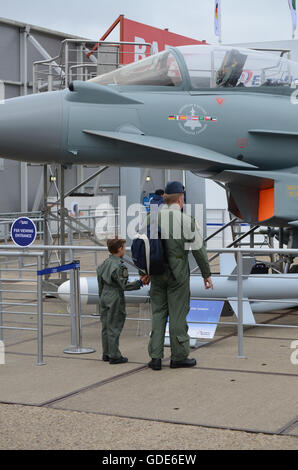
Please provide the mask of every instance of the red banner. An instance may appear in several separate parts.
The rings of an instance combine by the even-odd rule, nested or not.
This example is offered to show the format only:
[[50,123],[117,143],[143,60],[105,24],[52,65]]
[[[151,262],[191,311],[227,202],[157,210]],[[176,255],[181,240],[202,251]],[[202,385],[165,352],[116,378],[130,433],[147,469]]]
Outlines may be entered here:
[[168,46],[177,46],[199,44],[206,44],[206,41],[200,41],[170,32],[166,28],[164,30],[134,21],[122,17],[120,21],[120,41],[133,42],[138,44],[123,47],[123,54],[122,63],[126,64],[131,62],[140,60],[150,55],[150,48],[144,44],[149,43],[153,45],[153,53],[157,53],[168,48]]

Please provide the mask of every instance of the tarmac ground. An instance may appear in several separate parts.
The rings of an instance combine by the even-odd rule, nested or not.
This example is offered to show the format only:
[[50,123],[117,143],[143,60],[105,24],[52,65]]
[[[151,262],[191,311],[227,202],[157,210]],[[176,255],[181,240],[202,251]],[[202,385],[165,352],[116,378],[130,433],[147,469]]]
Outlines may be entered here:
[[[12,274],[2,271],[3,324],[8,328],[3,330],[3,339],[5,346],[5,364],[0,365],[0,449],[103,449],[107,450],[170,449],[298,449],[298,364],[292,363],[293,342],[298,340],[297,329],[276,327],[272,325],[298,326],[298,309],[290,309],[255,315],[257,323],[266,323],[268,327],[246,327],[244,333],[244,358],[237,358],[237,330],[234,325],[218,325],[213,341],[192,349],[191,356],[197,359],[196,367],[189,369],[170,369],[170,349],[165,347],[162,371],[153,371],[146,366],[149,360],[147,349],[150,327],[150,306],[127,305],[127,319],[120,341],[122,353],[130,359],[127,364],[111,365],[101,360],[100,319],[94,306],[83,307],[82,330],[83,346],[96,349],[92,354],[65,354],[64,350],[70,343],[70,323],[68,306],[55,298],[44,298],[44,317],[44,365],[37,365],[37,344],[35,331],[9,329],[13,327],[35,328],[37,320],[34,310],[36,284],[30,281],[31,273],[26,273],[18,283],[10,281]],[[223,321],[235,321],[235,317],[224,317]],[[89,263],[85,255],[82,263]]]

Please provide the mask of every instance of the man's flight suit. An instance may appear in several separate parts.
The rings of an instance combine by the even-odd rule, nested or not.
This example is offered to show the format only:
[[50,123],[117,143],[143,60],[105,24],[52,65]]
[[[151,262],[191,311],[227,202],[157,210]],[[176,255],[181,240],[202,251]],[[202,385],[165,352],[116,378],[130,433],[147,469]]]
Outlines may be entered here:
[[164,274],[158,275],[151,275],[151,285],[150,294],[152,309],[152,329],[148,349],[150,357],[158,359],[163,357],[164,339],[167,320],[169,315],[169,329],[172,361],[183,361],[189,356],[189,344],[188,327],[186,319],[190,306],[190,272],[188,260],[189,248],[201,270],[202,277],[205,279],[211,276],[206,250],[195,219],[186,214],[182,213],[178,204],[173,204],[169,206],[165,205],[158,216],[161,229],[161,235],[164,240],[168,262],[168,268]]
[[121,353],[119,349],[119,338],[124,325],[126,316],[124,291],[139,290],[143,283],[139,280],[129,283],[128,280],[128,271],[122,259],[118,256],[110,255],[97,269],[97,275],[100,299],[100,310],[102,326],[102,343],[103,355],[113,359],[117,359],[121,357]]

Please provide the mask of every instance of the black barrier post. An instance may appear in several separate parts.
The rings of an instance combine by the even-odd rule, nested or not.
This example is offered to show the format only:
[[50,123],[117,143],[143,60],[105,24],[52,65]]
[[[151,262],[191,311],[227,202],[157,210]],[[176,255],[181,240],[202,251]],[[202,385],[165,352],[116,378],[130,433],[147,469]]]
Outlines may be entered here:
[[[47,274],[69,271],[71,272],[70,290],[71,300],[71,311],[70,315],[71,319],[71,346],[70,346],[64,350],[64,353],[71,354],[83,354],[92,353],[96,350],[92,348],[86,348],[82,347],[81,330],[81,308],[80,285],[80,261],[74,261],[71,263],[66,265],[58,266],[53,268],[49,268],[42,270],[38,270],[38,276],[49,275]],[[72,252],[71,254],[71,260],[72,258]]]

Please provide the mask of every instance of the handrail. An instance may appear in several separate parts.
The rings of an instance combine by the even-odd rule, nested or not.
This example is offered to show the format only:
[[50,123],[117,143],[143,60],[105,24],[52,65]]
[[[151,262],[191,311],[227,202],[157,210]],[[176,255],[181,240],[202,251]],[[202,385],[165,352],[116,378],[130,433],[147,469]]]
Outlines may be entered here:
[[[153,47],[151,43],[147,43],[124,41],[116,41],[92,40],[71,38],[69,39],[65,39],[61,41],[59,54],[53,58],[36,61],[33,64],[33,88],[36,93],[37,89],[37,68],[42,65],[45,66],[54,67],[59,69],[58,74],[61,79],[65,79],[65,86],[67,86],[71,68],[75,66],[70,64],[68,54],[68,45],[74,44],[84,46],[83,52],[89,61],[94,61],[93,54],[98,52],[98,46],[111,46],[121,48],[122,46],[137,45],[145,46],[150,48],[149,55],[152,55],[153,51]],[[92,44],[97,45],[97,49],[95,51],[87,49],[86,44]],[[132,54],[132,52],[127,52],[122,50],[120,54]],[[61,63],[63,56],[65,53],[65,64]],[[77,68],[90,65],[87,61],[86,63]],[[48,75],[52,76],[52,71],[50,68]],[[120,66],[116,63],[110,65]],[[113,54],[113,51],[109,52]],[[117,54],[119,54],[118,50]]]
[[225,229],[231,225],[236,221],[238,220],[238,217],[235,217],[232,219],[215,232],[213,233],[209,236],[204,239],[204,242],[206,242],[208,241],[217,235]]
[[[247,236],[255,231],[260,226],[256,225],[235,240],[226,247],[226,248],[230,248],[237,243],[243,239]],[[219,256],[220,252],[217,252],[217,253],[208,259],[209,263],[215,259]],[[191,272],[191,274],[193,274],[198,271],[199,267],[195,267]],[[231,225],[234,220],[233,218],[227,225]],[[207,251],[211,251],[213,250],[209,250]]]
[[[267,248],[243,248],[229,247],[231,248],[213,249],[207,250],[212,253],[236,253],[237,257],[237,274],[235,274],[235,292],[232,298],[218,298],[221,300],[233,300],[237,302],[238,318],[237,323],[233,322],[217,322],[216,324],[233,326],[237,325],[238,337],[238,358],[243,358],[243,330],[244,326],[252,326],[252,324],[243,321],[244,302],[248,299],[245,298],[245,283],[247,277],[253,277],[256,275],[246,275],[243,271],[243,256],[252,254],[257,255],[267,255],[277,253],[284,255],[290,254],[298,257],[298,249],[285,249],[281,248],[277,249]],[[68,245],[62,246],[42,245],[34,245],[27,248],[22,248],[12,245],[0,245],[0,256],[31,256],[37,258],[37,272],[42,273],[42,260],[46,251],[54,249],[65,250],[69,251],[72,260],[74,253],[78,251],[107,252],[107,247],[79,246]],[[38,350],[38,365],[43,365],[43,304],[42,297],[44,293],[41,279],[38,275],[37,284],[37,314]],[[2,290],[1,283],[9,280],[0,276],[0,338],[2,329],[11,328],[2,325],[2,305],[8,305],[6,302],[1,299],[1,294],[7,290]],[[269,301],[277,303],[291,304],[290,301],[275,298],[274,300]],[[276,325],[269,325],[275,327],[297,328],[297,325]],[[261,299],[249,298],[249,301],[265,302],[267,299]],[[290,279],[289,275],[281,276],[269,276],[275,279],[281,277],[284,279]],[[215,324],[215,322],[209,321],[197,321],[193,323]],[[78,291],[71,289],[71,295],[78,295]],[[28,314],[31,312],[9,312],[19,314]],[[253,326],[268,326],[267,324],[253,324]],[[22,304],[16,303],[10,303],[9,305],[20,306]],[[298,278],[297,274],[292,274],[291,279]],[[257,275],[258,279],[269,277]],[[78,315],[75,323],[79,321]],[[29,302],[26,306],[32,306]],[[194,299],[199,299],[199,297],[194,297]],[[215,297],[210,299],[215,301]],[[77,304],[77,313],[79,308]],[[49,316],[54,314],[45,314]],[[13,328],[16,329],[24,329],[22,328]],[[147,321],[147,319],[139,319]],[[29,282],[31,280],[25,279]]]
[[[95,251],[106,251],[108,247],[101,247],[78,245],[34,245],[27,248],[22,248],[17,246],[11,245],[0,245],[0,255],[2,249],[5,250],[14,250],[14,249],[22,251],[22,255],[24,252],[28,253],[31,251],[42,250],[40,251],[47,250],[57,249],[62,250],[68,250],[72,249],[80,251],[84,251],[88,250]],[[274,248],[244,248],[226,247],[228,248],[215,249],[217,248],[209,249],[208,248],[208,252],[213,253],[235,253],[239,252],[243,254],[255,254],[257,255],[274,254],[278,253],[283,254],[293,254],[298,257],[298,249],[280,248],[272,249]],[[130,250],[132,248],[127,245],[126,250]]]

